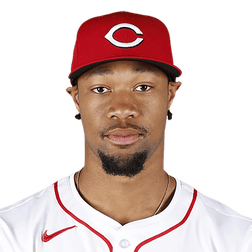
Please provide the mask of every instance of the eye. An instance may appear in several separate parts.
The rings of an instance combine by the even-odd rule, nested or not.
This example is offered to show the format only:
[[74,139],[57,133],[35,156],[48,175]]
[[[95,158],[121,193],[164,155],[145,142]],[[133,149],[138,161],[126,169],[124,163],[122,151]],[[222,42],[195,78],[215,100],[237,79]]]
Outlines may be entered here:
[[[91,89],[93,90],[97,90],[97,92],[95,91],[93,91],[97,94],[103,94],[105,93],[101,91],[108,88],[102,87],[98,87],[96,88]],[[148,85],[140,85],[136,88],[143,87],[145,88],[143,89],[147,89],[149,86],[149,88],[150,89],[146,90],[143,91],[147,91],[151,89],[152,87]],[[139,89],[138,91],[140,91]]]
[[104,91],[105,89],[109,90],[107,88],[103,87],[98,87],[94,88],[91,90],[98,94],[102,94],[106,92]]
[[[144,89],[146,89],[148,87],[150,88],[147,90],[144,91],[146,91],[150,90],[152,87],[148,85],[141,85],[136,88],[142,87],[144,87]],[[142,89],[143,88],[141,88],[141,89]]]

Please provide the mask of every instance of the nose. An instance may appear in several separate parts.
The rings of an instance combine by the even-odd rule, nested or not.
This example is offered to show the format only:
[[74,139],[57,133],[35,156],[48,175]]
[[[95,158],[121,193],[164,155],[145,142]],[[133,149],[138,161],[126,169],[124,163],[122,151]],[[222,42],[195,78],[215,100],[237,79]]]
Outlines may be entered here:
[[133,101],[132,96],[127,92],[120,92],[120,94],[114,94],[111,100],[110,105],[110,106],[107,113],[107,117],[113,119],[119,119],[123,120],[129,118],[133,118],[138,117],[139,113],[137,108]]

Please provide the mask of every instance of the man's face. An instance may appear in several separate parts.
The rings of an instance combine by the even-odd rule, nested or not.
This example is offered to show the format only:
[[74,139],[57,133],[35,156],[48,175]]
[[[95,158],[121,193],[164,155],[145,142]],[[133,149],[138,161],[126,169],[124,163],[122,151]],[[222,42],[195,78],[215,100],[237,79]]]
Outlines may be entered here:
[[85,137],[85,148],[90,148],[95,155],[101,160],[103,168],[107,174],[126,176],[131,177],[139,173],[144,167],[144,163],[148,160],[163,141],[168,107],[168,79],[165,73],[158,68],[148,64],[135,61],[115,61],[108,63],[102,64],[87,71],[78,79],[79,105]]

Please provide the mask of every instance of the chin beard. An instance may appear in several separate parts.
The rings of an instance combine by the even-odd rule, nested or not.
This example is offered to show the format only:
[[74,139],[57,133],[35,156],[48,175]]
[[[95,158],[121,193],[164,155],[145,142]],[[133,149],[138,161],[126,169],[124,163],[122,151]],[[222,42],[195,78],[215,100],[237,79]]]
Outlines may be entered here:
[[105,172],[110,175],[117,176],[123,176],[132,177],[136,175],[141,172],[144,168],[143,166],[147,159],[148,153],[147,149],[141,152],[137,152],[132,155],[124,157],[122,157],[114,155],[107,155],[102,152],[98,150],[99,157],[102,163],[102,166]]

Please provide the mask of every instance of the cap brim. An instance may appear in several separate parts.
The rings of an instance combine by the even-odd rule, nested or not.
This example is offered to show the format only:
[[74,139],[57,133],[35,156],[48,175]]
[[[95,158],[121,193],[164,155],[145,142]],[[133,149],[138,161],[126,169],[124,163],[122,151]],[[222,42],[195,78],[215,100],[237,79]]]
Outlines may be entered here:
[[84,73],[92,68],[101,64],[116,61],[128,60],[144,62],[150,64],[151,64],[161,69],[175,81],[175,78],[180,76],[182,72],[181,71],[180,69],[173,65],[171,65],[157,61],[145,59],[133,58],[123,58],[125,59],[119,58],[121,59],[114,59],[101,61],[84,66],[71,73],[69,76],[72,85],[76,85],[77,84],[76,80]]

